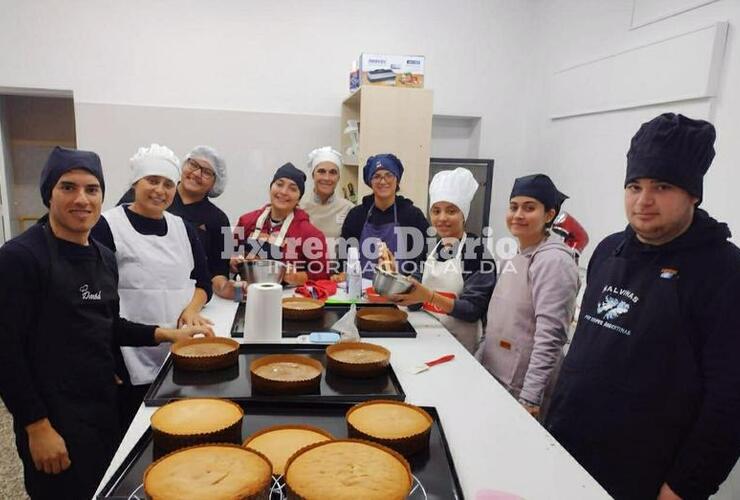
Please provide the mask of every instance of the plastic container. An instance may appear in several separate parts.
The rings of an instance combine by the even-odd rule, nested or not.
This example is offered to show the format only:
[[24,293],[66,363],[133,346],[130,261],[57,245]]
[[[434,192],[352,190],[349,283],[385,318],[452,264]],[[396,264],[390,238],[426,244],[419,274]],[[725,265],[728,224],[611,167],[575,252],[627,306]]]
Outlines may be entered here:
[[350,300],[358,300],[361,298],[362,290],[362,274],[359,256],[359,252],[357,248],[352,247],[348,249],[347,270],[346,274],[347,284],[347,292]]

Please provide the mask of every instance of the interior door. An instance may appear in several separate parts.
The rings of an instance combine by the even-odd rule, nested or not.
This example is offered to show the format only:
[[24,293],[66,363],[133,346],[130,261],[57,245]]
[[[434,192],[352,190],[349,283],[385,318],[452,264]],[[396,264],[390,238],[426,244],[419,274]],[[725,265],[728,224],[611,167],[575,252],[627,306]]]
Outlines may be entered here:
[[8,138],[9,137],[5,117],[5,98],[0,95],[0,246],[7,240],[11,238],[13,234],[11,224],[14,219],[12,211],[13,206],[12,199],[13,173],[12,166],[10,162],[10,144]]

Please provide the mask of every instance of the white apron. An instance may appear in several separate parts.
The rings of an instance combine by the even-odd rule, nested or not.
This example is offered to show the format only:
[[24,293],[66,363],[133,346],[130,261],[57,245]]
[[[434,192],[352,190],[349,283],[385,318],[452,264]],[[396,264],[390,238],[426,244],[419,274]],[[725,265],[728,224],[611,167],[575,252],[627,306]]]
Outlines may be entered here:
[[[438,261],[435,257],[437,247],[442,244],[442,240],[433,248],[426,260],[422,280],[424,286],[438,292],[445,292],[453,294],[456,298],[462,293],[464,285],[463,274],[462,251],[466,238],[464,234],[455,257],[443,262]],[[476,354],[482,335],[482,324],[481,320],[474,322],[464,321],[443,313],[433,305],[425,303],[423,308],[438,319],[450,332],[471,354]]]
[[[177,321],[183,310],[192,300],[195,289],[195,280],[189,278],[194,266],[191,246],[183,219],[165,211],[164,215],[167,225],[167,234],[163,236],[143,235],[136,231],[126,216],[123,206],[119,206],[103,213],[110,227],[116,248],[115,252],[119,273],[120,316],[131,321],[168,328],[177,328]],[[122,354],[133,385],[151,384],[169,351],[170,343],[164,343],[157,346],[131,347],[121,347]]]

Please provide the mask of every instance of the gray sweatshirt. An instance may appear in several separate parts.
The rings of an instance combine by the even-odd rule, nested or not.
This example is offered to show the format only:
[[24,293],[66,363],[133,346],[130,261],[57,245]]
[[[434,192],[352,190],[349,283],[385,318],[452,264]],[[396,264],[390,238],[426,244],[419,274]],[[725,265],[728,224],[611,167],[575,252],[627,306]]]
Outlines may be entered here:
[[563,355],[563,347],[567,341],[567,334],[574,315],[576,298],[580,285],[579,274],[573,251],[559,240],[558,236],[551,236],[537,247],[524,250],[523,255],[529,252],[533,254],[529,269],[529,278],[531,285],[535,319],[534,344],[520,395],[521,399],[540,405],[546,387],[551,383],[550,379],[556,375],[555,369]]

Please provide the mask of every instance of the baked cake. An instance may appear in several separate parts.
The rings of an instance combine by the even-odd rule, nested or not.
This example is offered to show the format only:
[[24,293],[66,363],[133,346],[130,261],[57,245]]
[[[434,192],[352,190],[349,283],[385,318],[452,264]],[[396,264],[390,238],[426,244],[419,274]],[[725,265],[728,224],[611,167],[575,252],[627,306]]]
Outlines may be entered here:
[[332,435],[322,429],[310,426],[294,425],[280,425],[266,428],[252,435],[242,445],[257,450],[266,456],[272,464],[274,474],[282,476],[287,461],[295,452],[309,445],[333,439]]
[[325,499],[340,500],[399,500],[406,499],[412,487],[412,477],[409,465],[401,455],[386,447],[369,442],[349,439],[330,441],[314,444],[299,451],[290,458],[286,466],[285,479],[289,494],[307,500],[321,500]]
[[154,500],[202,500],[264,499],[268,497],[272,479],[272,468],[268,459],[260,453],[236,445],[222,444],[211,444],[191,447],[171,453],[149,465],[144,474],[144,489],[147,495]]
[[241,443],[241,427],[243,415],[243,409],[235,403],[229,400],[205,398],[193,398],[171,402],[157,409],[151,417],[151,426],[155,445],[161,450],[170,450],[201,443],[224,442]]
[[270,394],[295,394],[317,392],[319,388],[323,367],[321,363],[315,359],[299,355],[267,355],[254,360],[250,366],[251,380],[253,389],[258,392]]
[[220,337],[211,337],[207,338],[191,338],[182,340],[172,345],[171,350],[173,362],[176,368],[187,370],[205,371],[224,368],[238,363],[239,343],[232,339]]
[[329,346],[326,350],[327,358],[327,369],[342,376],[357,377],[370,377],[382,375],[387,372],[390,360],[390,351],[381,346],[363,342],[343,342]]
[[430,433],[433,420],[429,414],[419,407],[398,401],[374,400],[353,406],[348,412],[346,417],[349,437],[367,439],[387,446],[397,451],[405,456],[409,456],[428,447]]

